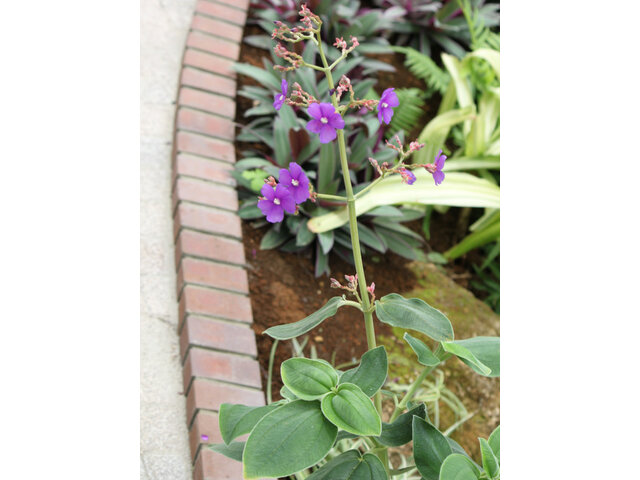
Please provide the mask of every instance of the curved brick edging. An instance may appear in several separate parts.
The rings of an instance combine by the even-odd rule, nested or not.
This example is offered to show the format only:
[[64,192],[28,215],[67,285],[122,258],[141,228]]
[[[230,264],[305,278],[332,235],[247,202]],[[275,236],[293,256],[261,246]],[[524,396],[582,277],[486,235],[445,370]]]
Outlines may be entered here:
[[220,404],[224,402],[263,405],[265,401],[262,389],[255,337],[251,328],[252,316],[241,231],[235,182],[230,173],[235,162],[234,137],[236,74],[230,67],[238,59],[249,0],[199,0],[196,6],[184,53],[176,110],[173,162],[173,186],[174,228],[178,294],[180,347],[187,404],[187,420],[195,480],[242,480],[241,464],[202,447],[201,435],[207,435],[210,442],[221,442],[217,414]]

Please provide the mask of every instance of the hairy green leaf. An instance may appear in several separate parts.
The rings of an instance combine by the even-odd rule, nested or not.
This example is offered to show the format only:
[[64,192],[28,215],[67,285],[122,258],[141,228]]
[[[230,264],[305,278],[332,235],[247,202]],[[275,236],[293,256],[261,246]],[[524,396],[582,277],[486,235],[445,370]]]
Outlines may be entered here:
[[228,444],[237,437],[250,432],[255,425],[259,420],[279,406],[278,404],[272,404],[264,406],[248,406],[237,404],[222,403],[220,407],[219,412],[219,427],[223,441]]
[[442,464],[439,473],[440,480],[477,480],[480,476],[480,470],[468,458],[461,454],[453,453],[446,458]]
[[372,402],[368,396],[356,385],[349,383],[345,383],[339,385],[335,391],[326,395],[323,399],[321,404],[323,413],[328,420],[339,428],[348,432],[363,436],[380,435],[381,431],[381,419]]
[[228,445],[226,444],[214,444],[208,445],[208,448],[215,452],[219,453],[227,457],[237,461],[242,461],[242,457],[245,446],[245,442],[234,442]]
[[439,476],[441,466],[446,458],[452,454],[452,450],[445,436],[440,432],[430,423],[414,415],[412,424],[413,428],[413,446],[415,463],[421,475],[427,480],[444,480],[446,477]]
[[357,450],[350,450],[332,459],[307,478],[307,480],[387,480],[386,472],[382,463],[375,455],[367,453],[363,455]]
[[417,338],[413,337],[407,332],[405,332],[403,338],[409,345],[417,356],[420,364],[427,366],[434,366],[438,365],[442,361],[437,357],[436,357],[426,344]]
[[351,383],[357,385],[368,397],[372,397],[383,385],[387,376],[388,362],[385,347],[381,345],[363,354],[359,366],[343,373],[340,379],[340,384],[347,383]]
[[298,397],[304,400],[313,400],[318,399],[328,392],[338,384],[338,373],[329,365],[322,361],[305,358],[290,358],[282,363],[281,368],[281,374],[282,380],[285,386]]
[[340,297],[333,297],[321,308],[307,317],[297,322],[275,326],[267,329],[264,333],[278,340],[288,340],[304,334],[317,326],[323,321],[336,313],[339,307],[343,306],[346,302]]
[[382,427],[382,434],[376,439],[385,446],[394,447],[404,445],[412,440],[412,429],[413,415],[425,420],[426,415],[426,409],[425,405],[421,403],[420,405],[402,414],[392,423],[387,423],[383,422]]

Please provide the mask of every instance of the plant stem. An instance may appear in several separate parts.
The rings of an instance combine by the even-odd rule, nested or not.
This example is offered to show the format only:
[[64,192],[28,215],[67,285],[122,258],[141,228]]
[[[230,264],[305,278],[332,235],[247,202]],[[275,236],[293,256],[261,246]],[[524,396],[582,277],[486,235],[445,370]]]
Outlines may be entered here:
[[[338,129],[337,136],[341,164],[347,200],[350,232],[353,254],[365,323],[368,351],[377,347],[372,312],[366,281],[360,246],[355,205],[355,200],[349,172],[344,134],[344,130]],[[335,87],[331,70],[327,62],[322,46],[321,37],[318,31],[318,49],[324,67],[328,85],[332,91]],[[388,450],[377,452],[388,474],[389,470]],[[374,399],[377,412],[382,418],[382,404],[381,395],[378,390]],[[334,91],[331,97],[332,103],[337,110],[339,105]]]
[[391,423],[400,415],[408,403],[413,397],[416,391],[420,386],[424,380],[435,368],[435,365],[430,367],[426,367],[418,377],[413,383],[399,404],[398,404],[389,421]]
[[334,195],[317,193],[317,198],[325,200],[334,200],[344,202],[348,201],[346,197],[345,197]]
[[279,340],[275,339],[272,345],[271,351],[270,352],[268,368],[267,389],[266,395],[267,397],[267,404],[272,404],[272,387],[271,389],[273,369],[275,354]]

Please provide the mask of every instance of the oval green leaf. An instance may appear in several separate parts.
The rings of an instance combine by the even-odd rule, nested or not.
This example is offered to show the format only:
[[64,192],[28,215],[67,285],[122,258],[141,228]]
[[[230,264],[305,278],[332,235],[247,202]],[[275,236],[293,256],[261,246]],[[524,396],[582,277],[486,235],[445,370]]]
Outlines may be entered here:
[[404,445],[412,440],[412,420],[414,415],[422,419],[426,418],[426,408],[424,404],[420,404],[420,405],[401,415],[392,423],[383,422],[381,435],[376,439],[385,446],[394,447]]
[[301,400],[296,400],[278,408],[267,415],[257,423],[247,440],[243,456],[244,477],[250,479],[262,477],[284,477],[314,465],[327,455],[337,437],[337,428],[324,417],[318,401],[308,402]]
[[335,392],[330,393],[323,398],[321,406],[323,414],[332,423],[341,429],[357,435],[368,436],[379,436],[381,433],[381,420],[379,415],[370,399],[357,385],[346,383],[338,386]]
[[447,317],[438,310],[430,306],[421,299],[413,298],[408,300],[397,294],[390,294],[383,297],[375,303],[376,314],[379,320],[392,326],[418,331],[425,334],[436,341],[451,341],[454,337],[453,328]]
[[425,366],[434,366],[438,365],[442,361],[437,357],[436,357],[426,344],[417,338],[413,337],[409,333],[405,332],[403,338],[409,345],[417,356],[419,363]]
[[452,454],[452,449],[446,437],[432,425],[426,421],[414,415],[412,424],[413,430],[413,435],[414,457],[416,466],[421,475],[427,480],[439,480],[439,475],[441,466],[445,459]]
[[350,450],[331,460],[307,478],[307,480],[387,480],[387,476],[382,462],[374,454],[364,454],[363,456],[356,450]]
[[344,305],[346,301],[339,297],[333,297],[321,308],[307,317],[295,323],[280,325],[267,329],[264,333],[278,340],[288,340],[304,334],[316,327],[326,319],[332,316],[337,312],[338,308]]
[[440,474],[440,480],[476,480],[479,478],[480,472],[470,460],[463,455],[455,453],[448,456],[441,465]]
[[306,400],[313,400],[318,399],[329,392],[337,385],[339,379],[338,374],[329,364],[319,360],[304,358],[291,358],[282,363],[281,368],[281,377],[284,384],[291,392],[301,399]]
[[274,404],[258,407],[224,403],[220,406],[219,413],[219,427],[223,441],[228,445],[234,439],[251,431],[258,421],[266,415],[280,406],[279,404]]
[[500,470],[497,458],[493,452],[492,449],[486,440],[482,438],[479,438],[482,459],[482,463],[484,471],[486,472],[490,479],[494,479],[499,478]]
[[368,351],[363,355],[359,366],[344,372],[340,379],[340,384],[349,383],[357,385],[368,397],[372,397],[383,385],[387,377],[388,363],[385,346],[379,346],[374,349]]
[[221,444],[214,444],[208,445],[208,448],[215,452],[219,453],[227,457],[240,462],[242,461],[242,457],[245,445],[245,442],[233,442],[228,445],[223,443]]

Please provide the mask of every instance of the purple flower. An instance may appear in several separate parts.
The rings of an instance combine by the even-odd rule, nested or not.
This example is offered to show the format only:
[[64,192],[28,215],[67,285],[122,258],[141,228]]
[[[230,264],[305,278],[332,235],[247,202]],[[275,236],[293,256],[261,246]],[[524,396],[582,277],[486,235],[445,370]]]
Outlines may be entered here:
[[442,171],[447,157],[442,154],[442,150],[439,150],[438,154],[435,157],[435,169],[432,173],[436,186],[442,183],[445,177],[445,175]]
[[399,172],[402,177],[404,183],[405,181],[408,185],[412,185],[416,180],[416,175],[411,171],[404,168],[400,168]]
[[294,162],[289,163],[289,169],[280,169],[279,180],[281,184],[288,188],[289,192],[292,194],[296,204],[300,204],[307,200],[310,196],[309,189],[309,181],[306,175],[300,166]]
[[394,113],[392,107],[396,107],[400,104],[397,96],[393,88],[388,88],[383,92],[380,100],[377,107],[378,109],[378,119],[381,125],[383,123],[389,124]]
[[280,110],[283,104],[284,104],[285,98],[287,94],[288,86],[286,79],[282,79],[281,88],[281,93],[279,94],[275,94],[274,96],[274,100],[273,105],[276,110]]
[[344,121],[341,115],[337,112],[332,104],[328,103],[314,103],[308,106],[308,113],[313,119],[308,122],[306,128],[313,133],[319,133],[320,143],[328,143],[336,138],[336,129],[340,129],[344,128]]
[[277,223],[283,220],[285,211],[289,213],[295,213],[296,205],[293,196],[287,187],[280,184],[276,185],[275,191],[270,185],[266,184],[262,187],[261,192],[264,198],[260,199],[257,204],[260,209],[265,216],[268,222],[273,223]]

